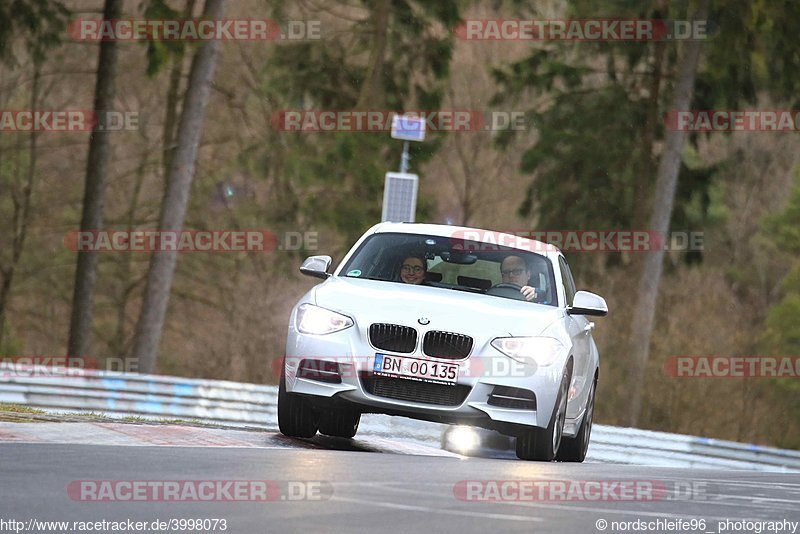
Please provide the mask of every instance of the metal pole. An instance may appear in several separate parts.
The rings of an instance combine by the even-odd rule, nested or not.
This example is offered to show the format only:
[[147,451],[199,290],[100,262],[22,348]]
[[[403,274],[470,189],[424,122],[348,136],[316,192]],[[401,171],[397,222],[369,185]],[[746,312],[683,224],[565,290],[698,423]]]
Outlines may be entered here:
[[409,157],[408,148],[409,150],[409,142],[404,140],[403,151],[401,158],[400,173],[405,173],[408,171]]

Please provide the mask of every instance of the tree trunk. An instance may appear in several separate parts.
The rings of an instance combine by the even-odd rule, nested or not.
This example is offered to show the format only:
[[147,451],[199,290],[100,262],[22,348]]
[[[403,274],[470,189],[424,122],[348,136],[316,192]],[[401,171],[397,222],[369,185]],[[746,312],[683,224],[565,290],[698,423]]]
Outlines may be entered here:
[[[140,283],[141,279],[137,278],[132,280],[133,272],[133,260],[130,254],[121,254],[119,260],[119,270],[116,276],[120,286],[118,299],[115,303],[117,307],[117,322],[113,337],[110,343],[112,354],[126,362],[128,357],[128,341],[126,337],[125,326],[127,322],[127,308],[136,288]],[[145,149],[141,155],[141,160],[137,170],[126,216],[126,231],[131,232],[135,229],[136,217],[139,206],[140,196],[150,161],[149,156],[150,150],[146,143]],[[124,365],[123,369],[128,369],[128,365]]]
[[[0,277],[2,281],[0,285],[0,350],[5,342],[5,329],[6,315],[11,295],[13,280],[23,252],[31,216],[31,202],[36,173],[37,157],[37,140],[40,133],[32,129],[28,138],[28,148],[29,158],[25,182],[22,186],[22,199],[18,198],[16,190],[12,193],[13,213],[12,226],[13,230],[10,263],[6,266],[0,266]],[[31,109],[37,109],[40,105],[39,99],[42,59],[38,53],[33,53],[33,74],[30,104]],[[17,172],[21,172],[20,164]]]
[[[629,426],[637,426],[641,412],[644,383],[656,310],[658,291],[663,268],[664,247],[657,247],[645,257],[631,332],[631,361],[629,386],[631,393],[630,408],[628,422]],[[650,228],[655,232],[667,238],[673,209],[681,160],[681,151],[687,132],[669,129],[665,138],[665,149],[658,168],[655,199]],[[678,78],[670,109],[675,110],[687,110],[692,103],[696,73],[703,41],[686,41],[684,47],[684,54],[680,61]],[[701,0],[695,20],[701,20],[707,17],[709,0]]]
[[[162,136],[162,163],[164,171],[164,177],[168,175],[172,150],[174,149],[175,133],[177,121],[178,105],[180,98],[180,85],[184,69],[184,52],[185,48],[181,48],[172,59],[172,68],[170,74],[169,84],[167,93],[166,112]],[[195,0],[187,0],[183,15],[184,19],[191,19],[194,10]]]
[[390,0],[378,0],[372,15],[373,23],[373,34],[367,74],[362,86],[356,106],[358,110],[368,109],[373,106],[381,105],[383,100],[383,87],[381,78],[385,59],[390,8]]
[[647,194],[648,189],[651,183],[651,174],[653,170],[653,147],[659,119],[658,113],[663,65],[665,53],[666,43],[657,41],[654,45],[654,53],[653,68],[648,89],[648,99],[645,123],[640,145],[639,170],[635,186],[633,222],[633,230],[640,230],[645,224],[648,212],[652,213],[650,209],[650,199]]
[[[178,231],[182,230],[189,193],[194,174],[194,169],[211,87],[219,43],[213,40],[203,44],[196,53],[193,59],[178,130],[175,150],[171,158],[165,194],[162,204],[159,231]],[[175,251],[152,253],[145,292],[135,336],[133,354],[141,372],[148,373],[153,372],[167,308],[177,257]],[[202,18],[206,20],[220,20],[224,11],[223,0],[206,0]]]
[[[103,200],[111,153],[111,133],[103,128],[108,111],[112,110],[115,96],[115,82],[118,59],[118,46],[114,40],[101,41],[95,92],[94,110],[97,121],[91,134],[86,174],[82,216],[80,231],[100,230],[103,225]],[[90,353],[91,333],[97,263],[97,254],[90,251],[79,251],[77,261],[67,356],[84,356]],[[106,0],[103,15],[105,20],[120,19],[122,10],[123,0]]]

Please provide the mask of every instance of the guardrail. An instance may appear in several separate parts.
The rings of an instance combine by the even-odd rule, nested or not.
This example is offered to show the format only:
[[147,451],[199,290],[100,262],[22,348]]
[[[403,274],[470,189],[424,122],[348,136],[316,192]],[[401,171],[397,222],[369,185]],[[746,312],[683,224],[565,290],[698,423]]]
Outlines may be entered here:
[[[25,405],[50,411],[67,412],[99,412],[113,417],[136,416],[161,419],[168,418],[195,420],[225,425],[255,427],[271,430],[277,430],[277,387],[225,381],[89,370],[68,370],[64,368],[27,367],[3,363],[0,367],[0,402]],[[682,467],[739,469],[765,471],[800,472],[800,452],[713,439],[628,428],[594,425],[588,461]],[[367,415],[363,419],[358,434],[401,439],[431,446],[439,446],[445,425],[387,416]]]

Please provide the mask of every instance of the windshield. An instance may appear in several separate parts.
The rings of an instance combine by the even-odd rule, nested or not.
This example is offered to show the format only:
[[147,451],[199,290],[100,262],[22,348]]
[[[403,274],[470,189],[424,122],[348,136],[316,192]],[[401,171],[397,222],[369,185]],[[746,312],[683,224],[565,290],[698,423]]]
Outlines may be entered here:
[[[450,290],[458,290],[493,297],[506,298],[556,306],[557,301],[552,263],[544,256],[539,254],[496,245],[488,247],[480,243],[459,240],[457,245],[448,237],[399,233],[378,233],[367,238],[340,271],[342,276],[413,285],[422,285]],[[522,287],[533,287],[532,298],[527,299],[522,291]]]

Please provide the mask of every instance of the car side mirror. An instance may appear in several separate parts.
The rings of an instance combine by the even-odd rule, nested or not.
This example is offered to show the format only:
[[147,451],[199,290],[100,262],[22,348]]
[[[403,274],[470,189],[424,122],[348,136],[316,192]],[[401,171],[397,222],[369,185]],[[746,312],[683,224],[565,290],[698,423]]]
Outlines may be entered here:
[[332,257],[325,255],[315,255],[307,258],[300,267],[300,272],[305,275],[323,279],[326,279],[332,275],[327,272],[332,262]]
[[571,315],[606,316],[608,313],[608,308],[605,300],[600,296],[587,291],[577,291],[574,297],[572,306],[567,306],[567,312]]

